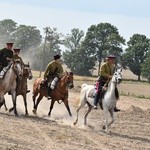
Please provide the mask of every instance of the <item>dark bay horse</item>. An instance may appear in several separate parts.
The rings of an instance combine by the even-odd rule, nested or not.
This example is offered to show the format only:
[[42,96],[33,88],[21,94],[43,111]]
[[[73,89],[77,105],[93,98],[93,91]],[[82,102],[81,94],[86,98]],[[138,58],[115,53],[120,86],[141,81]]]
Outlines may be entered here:
[[[73,82],[73,73],[71,72],[67,72],[59,79],[55,88],[52,92],[51,97],[51,102],[50,109],[48,115],[49,117],[51,114],[51,112],[53,108],[55,102],[56,100],[59,104],[59,100],[63,100],[62,101],[65,105],[68,111],[70,116],[72,116],[68,102],[68,88],[70,89],[74,87]],[[33,88],[33,113],[36,114],[37,108],[39,103],[43,97],[43,96],[47,97],[47,91],[46,87],[44,88],[41,87],[42,78],[38,78],[34,81]],[[37,95],[38,97],[36,101],[36,99]]]
[[[18,85],[16,93],[16,96],[21,95],[22,95],[24,102],[25,110],[25,114],[28,115],[27,102],[26,98],[27,90],[27,79],[31,80],[33,78],[31,69],[29,63],[28,64],[24,64],[22,71],[23,70],[22,76],[21,74],[20,78],[18,82]],[[9,112],[10,112],[15,108],[13,107],[11,108],[10,108]]]
[[13,104],[14,110],[14,114],[17,115],[18,115],[16,107],[16,87],[17,85],[16,80],[18,76],[19,78],[22,72],[21,67],[21,66],[20,62],[13,60],[10,64],[8,69],[4,77],[2,78],[4,79],[0,79],[0,107],[4,104],[5,106],[5,100],[4,95],[9,92],[10,92],[10,93],[12,97]]

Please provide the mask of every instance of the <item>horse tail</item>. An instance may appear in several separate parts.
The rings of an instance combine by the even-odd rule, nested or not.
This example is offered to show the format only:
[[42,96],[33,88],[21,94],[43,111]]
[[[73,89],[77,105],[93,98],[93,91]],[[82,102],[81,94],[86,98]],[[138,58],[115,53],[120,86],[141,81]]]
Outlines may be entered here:
[[119,98],[119,92],[117,88],[115,88],[115,94],[117,101]]

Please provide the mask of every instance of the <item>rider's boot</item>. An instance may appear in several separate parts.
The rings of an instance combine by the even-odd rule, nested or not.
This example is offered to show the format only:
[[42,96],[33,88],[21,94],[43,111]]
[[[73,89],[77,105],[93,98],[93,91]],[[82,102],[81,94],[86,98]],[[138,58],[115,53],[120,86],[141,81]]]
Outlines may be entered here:
[[47,96],[47,100],[50,100],[51,99],[51,95],[50,97],[52,90],[49,86],[47,93],[48,92]]
[[94,104],[93,108],[96,109],[97,109],[97,105],[99,100],[99,94],[100,96],[99,92],[97,93],[96,94],[94,98]]

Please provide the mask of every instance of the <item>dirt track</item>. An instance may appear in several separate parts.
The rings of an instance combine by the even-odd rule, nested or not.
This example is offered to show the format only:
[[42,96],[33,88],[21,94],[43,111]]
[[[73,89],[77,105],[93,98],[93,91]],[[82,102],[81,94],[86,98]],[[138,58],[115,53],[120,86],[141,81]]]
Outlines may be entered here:
[[[37,113],[39,114],[35,117],[32,113],[32,95],[30,92],[28,95],[28,104],[29,116],[24,116],[24,106],[23,101],[21,96],[18,97],[17,104],[18,112],[20,117],[15,117],[13,113],[9,114],[8,112],[5,112],[4,107],[1,108],[0,113],[0,150],[65,150],[118,150],[150,150],[150,100],[137,99],[128,97],[121,96],[118,106],[122,111],[116,114],[116,120],[112,125],[110,129],[111,130],[110,134],[106,134],[102,129],[102,112],[100,109],[96,110],[93,110],[89,116],[88,121],[89,126],[84,128],[83,123],[83,117],[86,107],[80,111],[79,123],[75,127],[73,124],[76,115],[75,108],[78,102],[77,101],[79,94],[70,90],[69,102],[73,116],[69,118],[69,115],[64,105],[55,103],[52,113],[51,118],[47,117],[49,109],[50,102],[45,97],[40,104]],[[6,103],[9,108],[12,104],[10,96],[6,96]]]

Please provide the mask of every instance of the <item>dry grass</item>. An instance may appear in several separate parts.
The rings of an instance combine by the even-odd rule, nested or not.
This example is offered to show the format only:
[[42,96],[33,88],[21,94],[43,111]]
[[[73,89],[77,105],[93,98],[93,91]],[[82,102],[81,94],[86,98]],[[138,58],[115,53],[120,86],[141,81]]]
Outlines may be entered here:
[[[145,98],[150,99],[150,84],[149,84],[142,79],[145,82],[137,82],[137,76],[132,73],[131,71],[127,70],[123,70],[123,77],[124,81],[119,85],[119,90],[121,95],[129,96],[134,97],[141,98]],[[89,84],[93,84],[94,86],[97,77],[92,77],[82,76],[74,75],[74,79],[75,89],[78,93],[80,90],[80,88],[79,88],[81,84],[85,83]],[[33,71],[33,74],[34,78],[40,77],[39,76],[39,71]],[[43,76],[43,71],[42,73],[42,78]],[[68,69],[67,71],[69,71]]]

